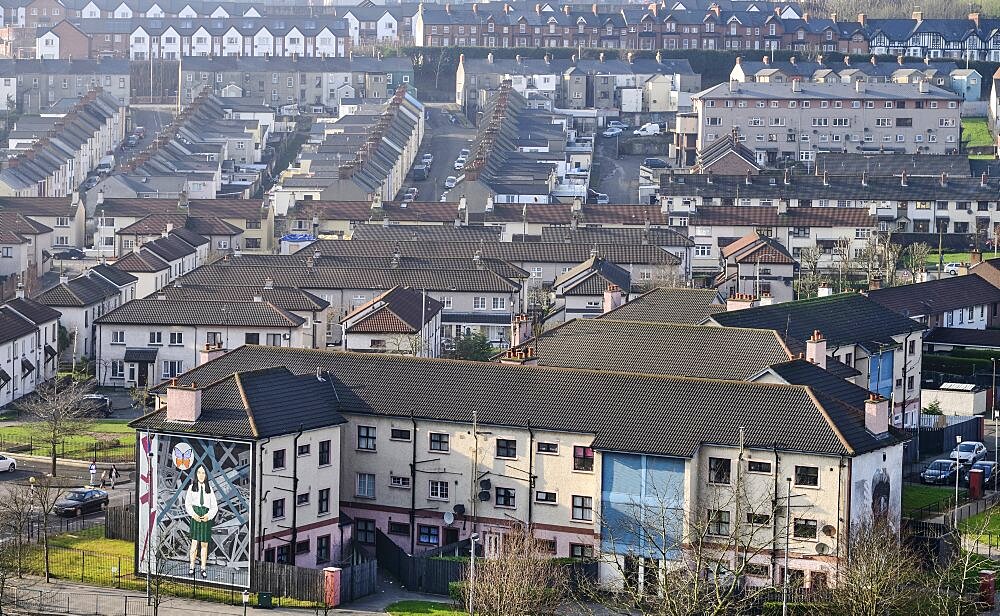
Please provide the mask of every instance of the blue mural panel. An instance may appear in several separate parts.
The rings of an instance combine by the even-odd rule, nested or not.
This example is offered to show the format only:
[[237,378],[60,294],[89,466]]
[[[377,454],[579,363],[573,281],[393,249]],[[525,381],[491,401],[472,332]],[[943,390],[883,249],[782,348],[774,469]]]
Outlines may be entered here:
[[886,398],[891,398],[893,390],[894,358],[894,351],[890,350],[874,354],[869,359],[869,390],[874,391]]
[[640,555],[655,558],[679,558],[678,539],[683,527],[684,513],[684,460],[680,459],[630,454],[606,454],[602,455],[602,550],[611,553]]

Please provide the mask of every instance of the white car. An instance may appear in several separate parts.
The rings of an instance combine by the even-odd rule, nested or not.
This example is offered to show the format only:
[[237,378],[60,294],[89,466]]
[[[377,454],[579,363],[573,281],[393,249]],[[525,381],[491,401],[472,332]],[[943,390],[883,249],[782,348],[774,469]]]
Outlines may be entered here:
[[460,150],[459,157],[467,159],[471,153],[469,149],[465,148],[464,148]]
[[963,441],[957,445],[955,449],[950,453],[949,458],[965,465],[970,465],[985,458],[987,454],[987,448],[982,442],[970,441]]
[[448,176],[444,182],[444,187],[448,189],[454,188],[457,183],[457,178],[454,176]]
[[9,457],[3,454],[0,454],[0,471],[13,472],[17,469],[17,463],[15,459]]
[[467,161],[466,156],[459,156],[454,163],[454,169],[459,170],[463,169]]
[[623,131],[629,129],[629,125],[623,122],[617,120],[613,120],[607,123],[607,128],[617,128]]
[[604,137],[609,138],[617,136],[623,133],[623,129],[615,127],[613,127],[605,130],[602,134]]
[[963,265],[960,263],[951,262],[953,263],[945,263],[943,272],[948,275],[958,275],[958,269]]

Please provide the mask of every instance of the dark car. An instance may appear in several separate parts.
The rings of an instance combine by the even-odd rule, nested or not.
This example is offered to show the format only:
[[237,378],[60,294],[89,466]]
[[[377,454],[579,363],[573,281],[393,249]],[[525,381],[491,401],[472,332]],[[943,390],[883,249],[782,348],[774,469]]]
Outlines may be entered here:
[[77,260],[81,259],[85,257],[85,253],[81,250],[73,248],[75,249],[68,249],[68,250],[56,253],[53,256],[54,259],[65,260]]
[[90,189],[96,186],[99,182],[100,178],[96,176],[91,176],[86,179],[81,185],[81,189],[85,191]]
[[108,397],[98,394],[87,394],[80,399],[80,414],[85,416],[94,417],[109,417],[112,413],[112,405],[111,401]]
[[921,478],[924,483],[933,484],[951,484],[955,482],[959,464],[953,460],[946,460],[940,459],[931,463],[921,474]]
[[645,158],[643,162],[643,166],[652,169],[663,169],[668,167],[668,163],[662,159],[656,158]]
[[134,135],[130,135],[125,142],[125,146],[128,148],[133,148],[137,146],[139,142],[139,138]]
[[996,462],[990,461],[977,461],[969,469],[965,471],[962,479],[967,485],[969,482],[971,470],[979,470],[983,471],[983,478],[984,486],[990,486],[996,483],[998,466]]
[[108,505],[109,500],[108,493],[104,490],[88,488],[70,489],[65,495],[54,504],[54,513],[61,516],[74,517],[89,512],[100,511]]

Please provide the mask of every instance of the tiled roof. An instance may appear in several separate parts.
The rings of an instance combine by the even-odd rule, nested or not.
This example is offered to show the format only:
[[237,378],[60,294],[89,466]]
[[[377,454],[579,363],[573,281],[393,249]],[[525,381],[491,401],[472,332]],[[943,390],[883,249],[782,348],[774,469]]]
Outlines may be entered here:
[[36,235],[51,232],[51,228],[43,224],[37,222],[18,212],[8,212],[0,211],[0,229],[22,235]]
[[62,314],[58,311],[33,300],[25,298],[15,298],[8,301],[5,305],[9,308],[38,325],[58,319]]
[[191,301],[211,301],[244,302],[254,301],[256,297],[281,309],[295,312],[318,311],[329,307],[329,302],[317,296],[297,288],[280,287],[267,289],[260,286],[220,286],[178,285],[174,284],[165,287],[151,295],[163,295],[167,299]]
[[98,277],[84,276],[79,276],[56,286],[44,292],[36,298],[38,302],[49,306],[84,307],[99,303],[120,293],[120,288]]
[[947,277],[921,283],[891,287],[869,291],[868,297],[889,309],[910,317],[927,316],[959,309],[965,309],[975,306],[1000,302],[1000,289],[981,277],[973,274],[963,276]]
[[125,271],[105,264],[99,264],[90,268],[90,272],[97,275],[114,284],[120,287],[126,285],[137,282],[138,279]]
[[4,343],[32,334],[37,331],[37,326],[30,320],[17,313],[5,305],[0,308],[0,342]]
[[989,347],[994,347],[1000,349],[1000,330],[992,329],[981,330],[962,328],[935,327],[924,338],[924,343],[952,344],[958,346]]
[[717,312],[726,311],[725,304],[713,303],[719,301],[718,291],[714,289],[699,289],[659,287],[637,297],[599,317],[619,320],[670,323],[698,324]]
[[541,242],[566,242],[591,245],[596,244],[631,244],[635,245],[648,244],[659,246],[684,247],[694,245],[692,240],[672,229],[654,228],[576,227],[543,227],[541,237]]
[[243,231],[220,218],[212,216],[196,217],[181,213],[153,213],[119,230],[117,234],[131,234],[144,235],[157,234],[167,231],[167,225],[172,225],[172,231],[187,229],[201,235],[238,235]]
[[348,333],[417,333],[429,321],[443,309],[443,304],[415,289],[407,287],[394,287],[352,311],[342,319],[341,324],[367,312],[371,312],[354,323],[348,329]]
[[[290,255],[259,254],[245,253],[231,256],[227,262],[231,265],[244,266],[288,267],[304,267],[308,265],[308,259],[312,257],[314,267],[381,269],[417,269],[468,270],[479,269],[473,258],[463,257],[422,257],[386,255],[376,257],[359,255],[322,255],[315,257],[315,251],[303,250]],[[524,279],[530,276],[529,272],[504,260],[491,258],[481,258],[478,262],[478,266],[510,280]]]
[[[176,199],[112,198],[106,198],[102,205],[107,215],[126,216],[146,216],[167,213],[182,213],[193,217],[226,218],[253,220],[266,217],[267,211],[259,200],[245,199],[190,199],[186,209],[180,208]],[[250,58],[239,58],[244,62]],[[192,56],[191,61],[200,59]]]
[[[276,366],[263,369],[232,373],[203,387],[201,416],[194,422],[174,422],[166,420],[166,410],[160,410],[144,416],[128,424],[137,429],[157,430],[223,437],[255,439],[276,436],[341,424],[346,422],[338,410],[338,399],[330,380],[319,380],[315,374],[293,374],[284,367]],[[295,413],[289,413],[289,404],[294,404]]]
[[184,257],[195,253],[196,249],[186,242],[176,237],[167,236],[158,238],[150,242],[147,242],[142,245],[143,249],[148,250],[162,259],[168,262],[178,260]]
[[77,210],[71,203],[70,198],[18,197],[0,197],[0,212],[18,212],[26,216],[65,216],[71,219],[75,217]]
[[[180,376],[181,383],[220,381],[235,372],[284,366],[293,373],[315,378],[317,368],[330,371],[341,413],[367,415],[402,416],[469,423],[475,412],[481,425],[522,426],[596,435],[592,445],[601,450],[689,457],[704,443],[737,445],[742,430],[746,447],[771,448],[776,442],[793,451],[853,455],[883,447],[883,443],[865,431],[862,411],[832,413],[816,403],[807,387],[566,369],[403,357],[389,354],[341,353],[279,347],[243,346]],[[287,416],[288,393],[292,388],[272,388]],[[141,419],[131,424],[142,429]]]
[[171,231],[170,236],[181,239],[186,243],[195,248],[209,244],[211,241],[207,238],[192,230],[187,228],[179,228]]
[[534,347],[540,365],[599,370],[737,380],[746,380],[773,364],[789,360],[792,354],[775,330],[731,328],[667,323],[649,323],[602,318],[598,319],[575,319],[545,332],[541,337],[528,341],[525,346]]
[[120,257],[112,266],[117,269],[128,272],[145,273],[153,273],[170,269],[170,265],[148,250],[141,250],[138,252],[130,252]]
[[925,329],[922,325],[895,312],[860,294],[846,293],[719,313],[709,317],[711,321],[723,326],[774,329],[798,340],[806,340],[818,329],[832,345],[865,344],[873,342],[887,342],[894,336]]
[[781,214],[776,207],[754,206],[704,206],[689,215],[689,225],[694,226],[758,226],[843,227],[868,228],[877,226],[878,218],[870,215],[866,208],[803,207],[788,208],[787,213]]
[[444,225],[398,225],[384,226],[376,224],[364,224],[355,226],[351,236],[353,240],[374,241],[459,241],[470,242],[483,240],[493,242],[498,241],[501,230],[497,227],[459,227]]
[[205,325],[262,328],[289,328],[301,326],[305,322],[304,318],[276,307],[266,302],[191,301],[153,298],[145,298],[132,300],[94,321],[95,323],[116,324],[163,325]]
[[558,276],[552,284],[557,293],[564,295],[602,295],[610,283],[616,285],[627,294],[631,289],[631,276],[628,271],[614,263],[599,257],[592,257],[581,264]]

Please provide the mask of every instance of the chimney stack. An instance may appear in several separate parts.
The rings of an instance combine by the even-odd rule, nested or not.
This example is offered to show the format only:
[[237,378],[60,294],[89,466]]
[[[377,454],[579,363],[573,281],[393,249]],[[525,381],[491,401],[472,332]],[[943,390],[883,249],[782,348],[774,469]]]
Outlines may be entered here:
[[748,294],[736,293],[729,297],[726,302],[726,311],[732,311],[746,309],[757,305],[757,300],[755,296]]
[[873,275],[869,282],[869,290],[879,290],[881,287],[882,280],[881,276],[877,275]]
[[617,285],[610,283],[604,292],[603,301],[603,313],[607,313],[623,304],[623,293],[621,288]]
[[512,329],[511,346],[516,347],[520,346],[527,342],[532,336],[531,319],[525,314],[516,314],[512,323]]
[[814,330],[813,334],[806,343],[806,359],[811,363],[815,364],[824,369],[826,368],[827,362],[827,344],[819,330]]
[[828,297],[832,295],[832,288],[829,284],[824,282],[819,285],[817,295],[819,297]]
[[177,385],[175,380],[167,388],[167,402],[166,417],[167,421],[188,422],[194,422],[199,419],[202,408],[202,390],[198,389],[197,383],[192,383],[190,387]]
[[883,435],[888,432],[889,422],[889,415],[888,400],[875,393],[871,393],[868,400],[865,403],[865,426],[868,431],[877,436]]
[[202,365],[219,357],[225,354],[226,350],[223,348],[221,343],[205,343],[204,347],[198,351],[198,366]]
[[976,265],[982,262],[982,253],[977,247],[970,252],[970,265]]

